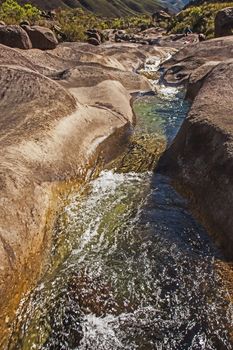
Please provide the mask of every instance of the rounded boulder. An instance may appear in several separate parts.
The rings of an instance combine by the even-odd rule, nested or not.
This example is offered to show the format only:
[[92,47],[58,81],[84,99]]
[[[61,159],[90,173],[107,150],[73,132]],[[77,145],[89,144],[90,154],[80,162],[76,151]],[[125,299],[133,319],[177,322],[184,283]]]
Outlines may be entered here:
[[0,43],[2,44],[13,48],[28,49],[32,48],[32,45],[30,39],[28,35],[24,30],[24,29],[17,25],[0,25]]
[[32,48],[38,48],[36,49],[46,50],[55,49],[58,44],[58,41],[53,31],[48,28],[39,26],[32,26],[24,25],[21,27],[25,30],[28,35],[30,39],[32,44]]

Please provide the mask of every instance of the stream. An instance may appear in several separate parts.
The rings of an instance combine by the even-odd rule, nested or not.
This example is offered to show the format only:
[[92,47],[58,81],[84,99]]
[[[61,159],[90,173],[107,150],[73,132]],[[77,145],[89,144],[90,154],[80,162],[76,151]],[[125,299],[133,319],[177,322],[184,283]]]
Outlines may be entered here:
[[141,96],[134,102],[134,109],[137,116],[137,125],[129,145],[123,154],[115,160],[95,178],[70,192],[54,228],[54,242],[49,270],[35,289],[22,303],[9,347],[10,350],[151,350],[211,350],[232,349],[233,345],[230,334],[233,326],[233,311],[226,288],[216,269],[216,261],[222,258],[204,228],[195,220],[188,209],[186,200],[175,191],[168,178],[152,171],[167,143],[172,142],[190,106],[184,100],[184,92],[175,88],[167,88],[160,86],[156,96]]

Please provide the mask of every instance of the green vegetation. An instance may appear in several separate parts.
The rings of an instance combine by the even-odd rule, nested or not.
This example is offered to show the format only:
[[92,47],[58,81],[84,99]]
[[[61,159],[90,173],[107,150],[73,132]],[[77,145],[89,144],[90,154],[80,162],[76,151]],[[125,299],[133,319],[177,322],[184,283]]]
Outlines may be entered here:
[[3,21],[7,24],[19,24],[21,21],[26,20],[33,24],[37,24],[46,26],[53,28],[55,25],[59,27],[61,31],[64,35],[67,41],[81,41],[86,40],[85,32],[91,28],[102,30],[111,28],[114,29],[125,29],[130,32],[134,28],[139,28],[142,26],[149,26],[151,22],[151,17],[145,14],[130,16],[119,18],[103,18],[94,14],[94,13],[79,8],[73,9],[61,9],[57,11],[56,19],[48,20],[40,16],[41,11],[34,6],[27,4],[21,6],[14,0],[5,0],[0,6],[0,20]]
[[207,3],[200,6],[196,6],[190,7],[182,11],[174,17],[169,25],[168,30],[172,33],[183,33],[185,28],[189,25],[193,32],[199,33],[203,33],[209,38],[214,37],[214,20],[217,12],[222,9],[228,7],[233,7],[233,2],[227,3]]
[[1,4],[0,9],[0,20],[3,21],[8,24],[16,24],[24,20],[28,20],[32,23],[34,23],[39,20],[40,16],[40,10],[30,4],[25,4],[24,6],[20,6],[15,0],[6,0]]
[[[135,1],[124,1],[124,6],[131,6],[132,13],[129,16],[112,18],[108,17],[103,18],[90,11],[86,11],[81,8],[72,9],[68,8],[57,11],[56,19],[50,20],[43,19],[40,15],[40,10],[34,6],[28,4],[20,5],[14,0],[4,0],[0,6],[0,19],[8,24],[17,24],[21,21],[26,20],[33,24],[41,24],[53,28],[55,25],[59,27],[67,41],[86,41],[85,33],[88,29],[93,28],[101,30],[112,28],[113,29],[124,29],[130,32],[141,27],[148,28],[151,24],[151,16],[147,14],[134,14],[135,9],[139,10],[148,9],[148,1],[139,8],[135,7]],[[228,3],[206,3],[202,5],[189,7],[173,17],[169,24],[165,22],[159,25],[171,33],[183,33],[185,28],[189,26],[193,32],[200,33],[204,33],[209,38],[214,37],[214,19],[218,11],[226,7],[233,6],[233,2]],[[100,1],[95,1],[92,5],[95,10],[94,4],[100,6]],[[111,2],[112,7],[116,2],[122,3],[116,0]],[[126,10],[125,14],[131,11]],[[81,0],[81,4],[85,3]]]
[[61,31],[65,34],[68,41],[74,41],[85,40],[85,33],[87,29],[93,28],[101,30],[108,29],[125,29],[129,31],[134,28],[138,28],[142,26],[146,26],[150,25],[151,21],[151,17],[147,15],[136,16],[112,19],[104,18],[99,17],[89,12],[84,11],[81,9],[75,9],[73,10],[62,10],[57,14],[57,18],[58,24],[61,28]]

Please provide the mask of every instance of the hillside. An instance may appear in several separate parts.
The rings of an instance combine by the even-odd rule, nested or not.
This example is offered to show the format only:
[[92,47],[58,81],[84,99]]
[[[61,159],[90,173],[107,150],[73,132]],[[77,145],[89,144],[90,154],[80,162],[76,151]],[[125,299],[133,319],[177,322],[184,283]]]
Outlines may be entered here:
[[38,7],[45,10],[49,10],[61,7],[64,8],[73,8],[80,7],[84,9],[103,16],[110,17],[114,17],[132,15],[144,13],[152,13],[159,9],[163,8],[167,8],[174,12],[180,10],[187,1],[177,0],[112,0],[111,1],[105,0],[42,0],[20,0],[19,3],[24,4],[28,2],[32,3]]
[[205,4],[205,5],[210,4],[212,4],[217,3],[215,4],[221,3],[219,4],[224,3],[226,3],[226,0],[191,0],[186,3],[185,8],[187,8],[193,6],[199,6]]
[[[137,0],[128,0],[124,1],[120,0],[114,0],[110,1],[106,0],[53,0],[31,0],[30,2],[42,9],[49,10],[54,9],[60,7],[66,7],[75,8],[80,7],[84,9],[103,16],[112,17],[120,16],[133,15],[136,13],[150,13],[155,11],[160,8],[159,1],[155,0],[147,0],[143,1]],[[23,4],[30,1],[25,0],[21,0],[20,3]]]

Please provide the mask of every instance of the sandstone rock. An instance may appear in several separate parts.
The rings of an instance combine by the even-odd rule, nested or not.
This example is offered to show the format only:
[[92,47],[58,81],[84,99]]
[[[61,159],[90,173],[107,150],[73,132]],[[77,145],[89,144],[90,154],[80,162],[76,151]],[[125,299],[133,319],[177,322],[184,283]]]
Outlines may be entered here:
[[199,39],[197,34],[191,34],[187,36],[186,36],[183,34],[178,34],[162,35],[162,33],[156,37],[157,38],[151,38],[151,44],[153,45],[157,45],[163,47],[169,47],[174,48],[181,49],[184,47],[191,45],[193,46],[195,43],[199,42]]
[[203,84],[203,83],[207,77],[211,72],[220,62],[216,61],[209,61],[202,65],[196,69],[195,69],[191,75],[188,80],[186,95],[186,99],[193,101],[199,92]]
[[215,61],[217,62],[233,58],[232,57],[233,36],[227,37],[214,39],[196,43],[196,44],[185,47],[176,53],[169,61],[165,62],[163,66],[164,72],[162,78],[163,82],[168,85],[180,85],[188,81],[190,74],[196,69],[209,61]]
[[[233,107],[233,90],[232,85],[233,65],[233,61],[231,60],[225,63],[220,63],[215,66],[203,66],[199,68],[199,81],[202,81],[194,95],[194,101],[190,112],[173,143],[165,153],[160,162],[159,171],[170,175],[173,179],[186,193],[190,193],[192,198],[194,207],[198,210],[203,222],[207,224],[214,237],[229,259],[233,260],[233,218],[232,214],[233,206],[233,117],[232,113]],[[198,81],[197,74],[194,80]]]
[[[118,149],[118,141],[124,139],[134,118],[130,104],[132,90],[151,90],[151,86],[145,78],[135,73],[136,69],[147,57],[157,55],[162,57],[168,54],[166,50],[147,46],[131,45],[102,45],[97,47],[82,43],[64,43],[56,47],[52,53],[40,50],[19,50],[0,45],[0,95],[4,98],[0,98],[0,184],[1,190],[0,215],[0,348],[4,349],[5,342],[11,330],[8,326],[12,324],[15,316],[15,311],[22,295],[30,289],[35,281],[40,277],[48,257],[51,240],[50,227],[53,223],[53,210],[56,205],[54,191],[59,188],[59,183],[71,179],[76,179],[86,175],[87,168],[95,162],[99,151],[106,160],[110,160]],[[100,142],[106,142],[105,147],[100,148]],[[51,222],[48,222],[48,209]]]
[[34,26],[22,25],[22,27],[27,33],[30,39],[32,44],[32,48],[35,48],[43,50],[48,50],[53,49],[57,46],[58,42],[54,33],[49,29],[44,27],[38,26]]
[[32,46],[30,39],[28,35],[24,30],[24,29],[19,26],[15,25],[1,25],[0,28],[0,43],[7,46],[15,48],[26,49],[30,49]]
[[28,50],[14,49],[11,48],[0,44],[0,65],[5,65],[22,66],[30,69],[34,71],[36,71],[36,65],[32,62],[30,58],[24,57],[24,52],[25,54],[29,52]]
[[[135,72],[142,66],[147,58],[154,56],[161,57],[162,60],[166,59],[171,52],[175,52],[175,49],[165,48],[160,48],[153,46],[143,46],[136,44],[127,44],[117,45],[113,44],[96,46],[78,42],[74,43],[65,42],[59,45],[53,50],[52,55],[45,54],[44,51],[35,50],[25,51],[20,51],[20,55],[22,55],[33,63],[41,73],[51,76],[57,71],[61,72],[67,69],[73,68],[77,66],[81,69],[81,65],[93,66],[93,71],[95,64],[99,64],[98,70],[100,67],[106,77],[106,67],[113,68],[122,71],[128,71],[128,73]],[[136,76],[141,77],[138,75],[134,75]]]
[[[45,255],[43,240],[44,234],[41,230],[50,200],[50,184],[45,181],[51,181],[53,176],[58,177],[60,165],[52,166],[55,160],[49,139],[55,122],[72,113],[76,106],[74,98],[58,84],[34,71],[24,67],[5,65],[0,65],[0,94],[5,97],[0,99],[0,108],[1,112],[0,119],[0,173],[1,195],[2,201],[0,205],[0,328],[1,335],[0,342],[0,348],[4,349],[3,343],[6,339],[9,330],[4,323],[7,316],[11,322],[20,296],[29,288],[41,272],[41,263]],[[41,171],[43,166],[42,154],[47,149],[50,154],[50,159],[47,164],[47,168],[42,175]],[[27,219],[27,226],[22,225]],[[43,177],[35,179],[38,175]]]
[[227,36],[232,34],[233,28],[233,7],[229,7],[224,9],[223,9],[218,12],[215,18],[215,37]]
[[97,85],[106,80],[119,81],[129,92],[142,91],[151,91],[152,87],[149,82],[145,77],[133,72],[128,71],[123,71],[115,69],[109,67],[105,67],[99,64],[90,64],[86,63],[80,67],[76,67],[66,70],[62,76],[60,76],[60,83],[66,87],[70,88],[89,87]]

